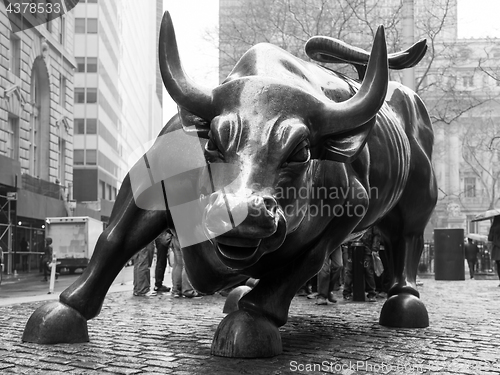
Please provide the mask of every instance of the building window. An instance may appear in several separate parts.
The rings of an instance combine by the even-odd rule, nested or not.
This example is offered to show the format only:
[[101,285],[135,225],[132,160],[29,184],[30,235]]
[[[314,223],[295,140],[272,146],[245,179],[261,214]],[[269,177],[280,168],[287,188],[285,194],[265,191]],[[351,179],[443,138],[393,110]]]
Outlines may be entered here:
[[66,182],[65,178],[66,172],[66,142],[63,138],[59,138],[58,149],[59,147],[59,163],[58,170],[60,185],[65,186]]
[[87,57],[87,72],[89,73],[93,73],[97,72],[97,58],[95,57]]
[[75,103],[97,103],[97,89],[95,88],[75,88]]
[[88,18],[87,21],[87,33],[97,33],[97,19],[95,18]]
[[85,164],[88,165],[96,165],[97,161],[97,154],[96,150],[86,150],[86,157]]
[[464,76],[463,79],[463,86],[466,87],[473,87],[474,85],[474,83],[473,76]]
[[74,150],[74,164],[77,165],[83,165],[84,163],[84,150]]
[[77,72],[81,72],[96,73],[97,71],[97,58],[95,57],[86,57],[88,58],[82,57],[78,57],[76,58],[77,66]]
[[74,93],[75,99],[75,103],[85,103],[85,89],[83,88],[75,88]]
[[470,198],[476,197],[476,178],[472,177],[468,177],[464,178],[464,193],[465,197]]
[[478,233],[478,222],[474,222],[472,221],[475,217],[475,215],[467,215],[468,228],[468,232],[471,233]]
[[77,72],[85,72],[85,57],[76,57],[77,68]]
[[107,197],[106,199],[111,201],[112,199],[112,186],[108,184],[106,185],[107,189]]
[[447,80],[447,84],[448,88],[454,88],[456,84],[456,80],[457,80],[455,76],[451,75],[452,76],[449,76]]
[[89,103],[97,103],[97,89],[95,88],[87,88],[87,95],[86,102]]
[[7,157],[18,160],[19,156],[19,119],[13,116],[9,116],[8,119],[7,138],[6,147],[6,151]]
[[60,19],[60,24],[59,39],[59,43],[64,46],[65,45],[66,33],[66,21],[65,16],[61,16]]
[[85,33],[86,30],[85,25],[85,18],[75,18],[75,33],[77,34],[81,34]]
[[97,119],[93,118],[84,119],[82,118],[76,118],[74,121],[75,130],[75,134],[96,134],[97,132]]
[[106,185],[104,181],[100,180],[99,181],[99,196],[101,199],[105,199],[105,191],[106,193],[105,187]]
[[85,134],[85,119],[81,118],[75,118],[74,121],[74,128],[75,134]]
[[63,107],[61,108],[66,108],[66,97],[67,81],[65,77],[61,74],[60,79],[60,105]]
[[21,67],[20,53],[21,49],[20,48],[20,42],[21,44],[20,38],[13,33],[11,31],[10,46],[10,69],[12,73],[18,77],[20,77],[20,65]]
[[90,118],[86,120],[86,134],[96,134],[97,132],[97,119],[94,119]]

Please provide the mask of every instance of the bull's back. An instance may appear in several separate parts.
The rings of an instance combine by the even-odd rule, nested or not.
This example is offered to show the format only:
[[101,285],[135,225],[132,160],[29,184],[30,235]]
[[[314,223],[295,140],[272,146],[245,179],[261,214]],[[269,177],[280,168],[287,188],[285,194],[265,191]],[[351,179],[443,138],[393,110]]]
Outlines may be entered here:
[[411,90],[395,82],[390,82],[385,104],[377,116],[376,124],[369,138],[366,149],[369,155],[370,164],[369,173],[369,188],[370,202],[366,217],[362,224],[367,225],[389,212],[398,202],[407,186],[412,164],[427,163],[430,168],[433,139],[432,126],[426,109],[419,97]]

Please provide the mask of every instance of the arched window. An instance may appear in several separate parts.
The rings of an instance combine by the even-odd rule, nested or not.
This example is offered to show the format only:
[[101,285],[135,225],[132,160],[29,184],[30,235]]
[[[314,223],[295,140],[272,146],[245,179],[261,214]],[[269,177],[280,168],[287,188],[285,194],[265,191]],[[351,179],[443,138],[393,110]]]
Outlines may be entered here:
[[44,61],[42,57],[37,57],[34,62],[31,74],[31,101],[33,108],[30,121],[31,125],[30,166],[30,174],[35,177],[49,180],[50,125],[50,85],[48,72]]

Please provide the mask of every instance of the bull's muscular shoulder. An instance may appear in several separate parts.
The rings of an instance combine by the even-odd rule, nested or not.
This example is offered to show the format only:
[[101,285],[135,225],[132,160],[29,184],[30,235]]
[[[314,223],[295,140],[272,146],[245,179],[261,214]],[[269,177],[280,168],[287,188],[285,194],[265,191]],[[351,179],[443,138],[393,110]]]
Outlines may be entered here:
[[391,81],[390,80],[386,97],[386,102],[398,115],[402,117],[405,131],[410,141],[415,140],[425,148],[431,150],[433,143],[433,133],[432,124],[427,110],[425,105],[419,96],[411,89],[397,82]]
[[228,82],[239,78],[252,76],[269,77],[282,82],[287,85],[297,86],[309,92],[314,95],[324,95],[330,99],[338,102],[346,100],[353,95],[355,91],[349,81],[343,76],[313,63],[305,61],[274,45],[267,43],[259,43],[248,50],[241,58],[235,66],[224,82]]

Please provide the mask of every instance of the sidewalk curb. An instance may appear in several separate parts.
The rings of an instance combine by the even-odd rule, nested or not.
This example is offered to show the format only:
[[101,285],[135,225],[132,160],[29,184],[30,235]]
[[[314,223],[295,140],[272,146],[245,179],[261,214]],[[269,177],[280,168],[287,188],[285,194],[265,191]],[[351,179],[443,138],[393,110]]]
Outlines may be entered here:
[[[61,293],[47,294],[41,294],[33,296],[16,297],[10,298],[0,299],[0,306],[7,306],[11,305],[43,301],[58,300]],[[124,284],[118,283],[112,285],[106,294],[119,292],[132,291],[132,281]]]

